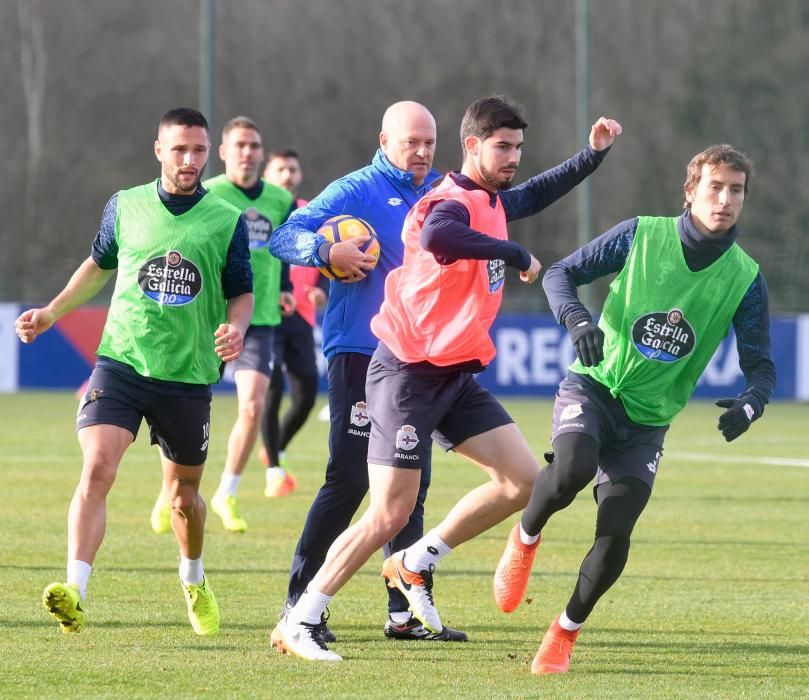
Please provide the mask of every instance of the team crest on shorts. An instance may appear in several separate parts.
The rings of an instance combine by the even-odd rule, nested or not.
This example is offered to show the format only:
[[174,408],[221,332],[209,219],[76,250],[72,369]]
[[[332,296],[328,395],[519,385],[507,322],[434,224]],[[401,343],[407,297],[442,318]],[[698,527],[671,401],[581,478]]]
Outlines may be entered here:
[[560,416],[560,421],[566,421],[571,420],[575,418],[583,413],[582,407],[580,403],[575,403],[565,407],[562,412]]
[[415,427],[411,425],[404,425],[397,431],[396,440],[396,448],[411,451],[418,445],[419,441],[416,432]]
[[367,411],[367,406],[366,402],[361,401],[354,404],[351,408],[350,423],[358,427],[365,427],[370,421]]

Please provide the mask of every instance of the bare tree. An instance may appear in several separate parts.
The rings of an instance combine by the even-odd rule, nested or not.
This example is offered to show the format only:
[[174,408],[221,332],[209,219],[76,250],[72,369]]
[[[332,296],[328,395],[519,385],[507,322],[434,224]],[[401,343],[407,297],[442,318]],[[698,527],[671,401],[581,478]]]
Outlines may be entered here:
[[44,41],[40,1],[36,0],[17,0],[17,12],[19,31],[20,70],[26,115],[27,139],[28,154],[25,160],[25,174],[23,198],[24,202],[22,220],[25,230],[32,230],[35,218],[36,199],[44,148],[43,125],[43,110],[46,86],[46,77],[47,59]]

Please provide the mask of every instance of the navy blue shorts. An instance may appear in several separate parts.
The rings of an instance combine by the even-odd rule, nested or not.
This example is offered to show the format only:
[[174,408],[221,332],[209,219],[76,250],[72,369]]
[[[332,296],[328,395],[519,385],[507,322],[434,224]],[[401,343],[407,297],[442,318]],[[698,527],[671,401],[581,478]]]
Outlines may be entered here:
[[652,489],[663,452],[663,442],[669,426],[651,426],[635,423],[628,417],[621,401],[611,395],[606,387],[586,376],[569,374],[559,385],[554,406],[552,422],[552,437],[571,432],[588,434],[599,444],[599,465],[596,476],[596,485],[629,477],[641,479]]
[[330,456],[327,472],[327,482],[333,470],[339,480],[346,480],[359,469],[358,479],[363,482],[363,494],[367,487],[367,451],[370,428],[365,390],[367,370],[371,357],[358,353],[338,353],[328,361],[328,380],[330,419],[329,448]]
[[258,371],[271,377],[273,358],[273,346],[274,326],[256,326],[250,325],[245,335],[243,351],[237,359],[233,361],[233,371],[246,370]]
[[169,460],[185,466],[203,465],[206,460],[209,442],[211,393],[208,386],[196,385],[183,389],[134,375],[125,375],[111,369],[97,365],[92,372],[87,389],[80,401],[77,413],[77,430],[94,425],[114,425],[128,430],[136,439],[141,422],[144,417],[150,429],[151,444],[159,444],[163,453]]
[[468,372],[400,362],[381,344],[372,357],[367,373],[366,392],[371,424],[368,452],[369,463],[405,468],[423,469],[430,466],[432,440],[448,451],[470,438],[514,421],[497,400]]
[[286,371],[295,376],[302,377],[317,376],[318,372],[316,359],[313,328],[301,317],[297,314],[285,319],[281,326],[274,328],[273,350],[273,360],[274,365],[280,364]]

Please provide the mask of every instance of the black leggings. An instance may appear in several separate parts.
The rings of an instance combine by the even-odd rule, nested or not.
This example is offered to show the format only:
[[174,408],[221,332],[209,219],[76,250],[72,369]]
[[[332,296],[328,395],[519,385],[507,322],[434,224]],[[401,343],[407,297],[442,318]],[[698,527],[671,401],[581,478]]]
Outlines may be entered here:
[[[630,477],[614,482],[604,482],[595,489],[598,506],[594,543],[581,565],[575,589],[566,607],[566,614],[572,621],[581,623],[585,621],[602,595],[613,585],[623,571],[628,557],[631,533],[651,494],[649,486],[640,479]],[[587,435],[570,433],[558,436],[553,442],[554,460],[538,474],[529,503],[521,518],[522,528],[530,534],[538,534],[552,514],[568,506],[579,492],[589,484],[596,474],[598,462],[598,446],[594,439]]]
[[318,375],[297,375],[287,371],[287,378],[289,385],[290,404],[279,424],[279,414],[284,388],[284,374],[281,367],[276,365],[273,369],[267,395],[266,404],[261,427],[263,440],[272,466],[278,466],[279,452],[285,450],[291,440],[305,422],[315,402],[318,384]]

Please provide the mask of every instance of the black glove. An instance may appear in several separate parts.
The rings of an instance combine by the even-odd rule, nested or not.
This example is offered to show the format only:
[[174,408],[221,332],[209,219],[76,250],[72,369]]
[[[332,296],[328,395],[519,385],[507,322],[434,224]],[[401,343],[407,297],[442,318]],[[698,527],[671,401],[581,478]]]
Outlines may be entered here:
[[751,423],[761,415],[761,402],[756,398],[748,393],[736,399],[730,398],[717,400],[715,406],[727,409],[718,419],[718,428],[729,443],[747,431]]
[[571,341],[576,350],[577,355],[583,366],[597,366],[604,358],[603,352],[604,336],[603,331],[590,320],[585,319],[571,324],[568,328]]

